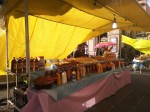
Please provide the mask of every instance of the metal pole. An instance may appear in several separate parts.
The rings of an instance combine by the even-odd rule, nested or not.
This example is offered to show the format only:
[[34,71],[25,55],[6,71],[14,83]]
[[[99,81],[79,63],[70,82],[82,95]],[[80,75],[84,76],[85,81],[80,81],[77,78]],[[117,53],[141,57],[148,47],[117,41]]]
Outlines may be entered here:
[[120,36],[119,41],[119,53],[120,51],[119,58],[119,68],[121,68],[121,61],[120,63],[121,59],[121,55],[123,55],[121,53],[122,49],[121,51],[122,46],[121,48],[122,40],[122,35],[121,33],[121,37],[119,33],[119,38]]
[[7,69],[9,69],[9,65],[8,52],[8,32],[7,19],[5,18],[6,32],[6,73],[7,87],[7,108],[9,105],[8,101],[9,99],[9,73],[8,75],[9,70]]
[[[120,56],[119,56],[121,60],[122,55],[121,57],[122,53],[121,54],[122,50],[122,42],[120,40]],[[122,37],[121,36],[121,38],[122,38]]]
[[7,16],[6,15],[7,9],[4,5],[3,7],[3,11],[4,19],[4,24],[3,29],[4,27],[3,31],[5,28],[5,34],[6,38],[5,36],[6,40],[6,74],[7,88],[7,109],[9,105],[8,99],[9,101],[9,91],[10,93],[9,88],[9,74],[10,70],[9,69],[9,65],[8,52],[8,23]]
[[25,38],[26,44],[25,42],[26,46],[26,74],[28,77],[28,82],[27,80],[28,84],[29,89],[31,85],[30,83],[31,79],[30,72],[30,54],[29,41],[29,31],[28,18],[28,0],[24,0],[24,4],[25,18]]
[[[100,48],[97,48],[97,54],[99,57],[100,53]],[[100,41],[100,36],[97,36],[98,44]]]

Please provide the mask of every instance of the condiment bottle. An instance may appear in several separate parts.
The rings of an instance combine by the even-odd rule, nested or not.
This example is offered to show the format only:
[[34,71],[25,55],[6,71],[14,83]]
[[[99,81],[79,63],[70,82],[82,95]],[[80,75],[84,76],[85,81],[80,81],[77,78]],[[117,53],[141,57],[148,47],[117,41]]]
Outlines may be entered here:
[[80,78],[83,78],[83,69],[81,65],[79,67],[78,65],[79,75],[80,73]]
[[100,65],[100,73],[104,72],[103,71],[103,67],[101,63]]
[[110,63],[112,64],[112,70],[115,70],[115,64],[114,63]]
[[57,85],[61,85],[61,81],[62,83],[61,78],[59,71],[57,74],[56,72],[57,78]]
[[66,71],[67,77],[67,81],[70,81],[71,71],[70,67],[68,67],[68,69]]
[[83,66],[82,69],[82,76],[85,77],[86,71],[85,66]]
[[87,64],[87,73],[91,72],[90,71],[90,66],[91,65]]
[[106,72],[106,64],[104,62],[102,66],[103,66],[103,72]]
[[91,65],[91,72],[94,72],[95,71],[95,67],[93,62]]
[[79,65],[77,63],[77,78],[76,76],[77,80],[80,80],[80,76]]
[[90,62],[89,67],[89,72],[92,72],[92,64]]
[[66,83],[67,82],[67,78],[65,70],[62,74],[62,84]]
[[100,64],[98,62],[97,67],[97,72],[100,73],[101,73],[100,68]]
[[72,70],[71,77],[72,82],[73,81],[76,81],[76,72],[74,67]]

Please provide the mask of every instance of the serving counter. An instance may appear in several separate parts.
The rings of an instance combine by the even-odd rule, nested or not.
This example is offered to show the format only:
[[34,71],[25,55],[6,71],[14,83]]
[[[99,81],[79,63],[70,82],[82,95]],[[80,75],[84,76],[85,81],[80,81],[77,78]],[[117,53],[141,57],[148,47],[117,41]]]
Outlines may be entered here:
[[129,69],[127,68],[120,68],[122,69],[117,69],[114,71],[110,71],[100,74],[95,73],[91,74],[88,74],[88,76],[78,81],[74,82],[70,82],[66,84],[59,86],[54,87],[48,90],[40,90],[28,89],[27,93],[28,101],[27,105],[22,109],[22,112],[83,112],[94,105],[107,97],[111,96],[111,95],[115,94],[115,92],[124,86],[129,83],[131,83],[131,79]]

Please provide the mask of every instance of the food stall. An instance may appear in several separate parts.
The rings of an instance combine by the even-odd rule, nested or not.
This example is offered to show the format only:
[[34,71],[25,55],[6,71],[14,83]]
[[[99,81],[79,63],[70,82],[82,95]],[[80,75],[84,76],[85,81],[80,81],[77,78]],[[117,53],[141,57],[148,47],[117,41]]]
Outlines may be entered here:
[[[116,68],[115,70],[111,70],[101,73],[97,73],[97,71],[93,71],[92,68],[87,68],[85,76],[81,75],[80,79],[79,80],[76,76],[76,80],[66,80],[68,81],[64,83],[58,84],[57,82],[55,83],[51,83],[48,87],[44,88],[40,88],[40,90],[35,89],[34,87],[32,88],[27,89],[28,103],[23,107],[22,112],[44,111],[44,112],[48,111],[49,112],[58,112],[62,111],[69,112],[82,112],[86,110],[102,100],[114,94],[121,88],[130,83],[131,83],[131,79],[129,69],[128,67],[124,67],[122,68]],[[83,66],[90,65],[90,67],[93,66],[93,63],[99,63],[99,62],[92,59],[90,58],[86,58],[88,59],[81,58],[76,60],[80,60],[82,59],[82,64],[87,64],[85,65],[81,65]],[[35,78],[43,74],[43,70],[39,70],[32,73],[33,78]],[[93,62],[92,62],[90,61],[93,60]],[[62,61],[61,64],[63,65]],[[90,71],[87,70],[89,69]],[[63,78],[62,81],[63,82]]]
[[[108,74],[102,73],[95,73],[90,77],[86,78],[88,83],[91,77],[92,80],[95,77],[101,80],[94,80],[90,83],[85,86],[81,86],[82,88],[77,89],[58,101],[54,101],[48,94],[40,90],[33,90],[30,86],[30,68],[29,59],[32,55],[32,57],[43,56],[47,59],[62,59],[64,58],[77,47],[77,45],[91,38],[99,35],[112,29],[110,24],[114,22],[114,14],[116,18],[115,18],[122,28],[130,28],[131,25],[133,29],[133,23],[130,21],[124,21],[124,17],[119,16],[124,14],[119,14],[113,11],[115,10],[110,11],[110,8],[105,7],[101,4],[108,4],[114,6],[112,9],[117,7],[111,1],[107,1],[107,3],[104,1],[100,4],[94,0],[90,2],[84,1],[85,0],[79,2],[75,1],[69,1],[65,0],[63,1],[57,0],[44,2],[40,0],[27,0],[30,2],[25,4],[25,25],[24,22],[24,9],[22,9],[24,5],[23,1],[17,0],[13,1],[9,0],[8,5],[6,5],[7,9],[5,14],[8,18],[7,28],[10,30],[6,30],[7,45],[10,45],[7,49],[7,65],[4,59],[6,50],[4,48],[3,54],[0,58],[0,60],[2,63],[0,67],[3,67],[3,71],[5,71],[5,64],[8,68],[9,62],[15,57],[21,57],[22,58],[27,57],[27,73],[29,88],[27,94],[29,100],[26,106],[21,110],[27,112],[27,109],[31,110],[37,109],[37,111],[47,111],[53,109],[48,106],[52,102],[53,104],[58,103],[58,105],[53,105],[55,106],[54,111],[59,107],[58,109],[62,109],[64,104],[66,103],[61,100],[65,100],[67,105],[69,101],[78,102],[82,103],[82,107],[90,107],[94,104],[106,97],[111,95],[115,93],[118,89],[124,86],[125,84],[130,83],[130,76],[128,70],[119,68],[112,72],[113,71],[105,72]],[[126,9],[133,8],[133,5],[137,9],[136,11],[143,15],[147,15],[139,7],[136,2],[132,1],[127,2],[123,1],[118,4],[123,5],[123,10],[127,11]],[[96,89],[93,90],[92,97],[88,97],[84,99],[85,94],[81,93],[86,90],[86,94],[90,94],[89,88],[91,91],[94,87]],[[105,85],[109,84],[109,87],[101,86],[105,90],[96,88],[100,81],[102,85],[106,81]],[[76,81],[78,82],[66,83],[67,87],[75,83],[79,82],[83,82],[84,78],[82,79]],[[42,97],[46,100],[43,100],[37,97],[44,93],[43,95],[48,97]],[[76,96],[82,96],[83,102],[77,99],[76,100]],[[145,16],[144,23],[148,18],[148,22],[146,22],[146,26],[149,21],[149,17]],[[57,95],[56,89],[53,93],[55,97]],[[71,107],[65,107],[74,109],[74,102]],[[132,3],[131,7],[124,5]],[[1,44],[3,46],[5,42],[4,40]],[[82,108],[78,111],[86,110]],[[109,80],[113,81],[110,85]],[[95,100],[89,100],[95,97]],[[87,7],[83,7],[82,3]],[[24,25],[26,30],[24,32]],[[104,77],[97,77],[102,75]],[[131,15],[132,15],[135,13],[134,11]],[[91,87],[92,85],[92,89],[87,87]],[[90,102],[93,102],[91,106]],[[98,92],[97,94],[93,91]],[[29,15],[27,14],[29,10]],[[132,20],[136,18],[131,18]],[[77,88],[75,86],[73,89]],[[103,10],[100,8],[103,7]],[[23,36],[26,35],[26,38]]]
[[[123,70],[123,71],[116,74],[112,73],[107,73],[92,75],[92,77],[84,79],[81,80],[73,83],[69,83],[57,88],[50,90],[27,90],[28,100],[28,102],[22,110],[22,112],[34,112],[32,111],[41,112],[41,111],[48,112],[58,112],[62,111],[69,112],[82,112],[86,110],[102,100],[116,93],[119,89],[127,84],[131,83],[131,79],[129,71]],[[84,87],[83,86],[78,89],[71,94],[70,93],[70,89],[75,88],[76,88],[84,83],[89,82],[87,81],[92,80],[92,82]],[[56,97],[61,99],[53,99],[56,98]],[[93,79],[98,78],[95,80]],[[69,93],[70,95],[67,94]]]
[[[24,85],[18,85],[14,90],[15,99],[14,104],[18,107],[17,111],[15,108],[15,112],[19,111],[26,112],[41,111],[58,112],[62,110],[66,112],[70,112],[70,111],[74,112],[79,111],[77,112],[82,112],[86,110],[102,100],[116,93],[118,90],[126,85],[131,83],[130,71],[128,67],[124,67],[120,68],[119,66],[109,69],[104,68],[107,66],[103,66],[104,62],[97,57],[93,58],[88,57],[72,58],[61,60],[49,60],[43,61],[43,57],[41,55],[42,59],[38,61],[38,68],[35,61],[33,65],[32,61],[33,60],[37,60],[32,58],[30,61],[31,79],[31,87],[29,88]],[[17,68],[20,68],[20,63],[19,58],[17,61]],[[24,66],[22,66],[22,74],[18,73],[18,76],[23,76],[23,72]],[[64,78],[64,74],[66,74],[66,78]],[[31,67],[32,63],[34,68]],[[16,74],[18,71],[16,68]],[[22,108],[21,111],[19,108]]]

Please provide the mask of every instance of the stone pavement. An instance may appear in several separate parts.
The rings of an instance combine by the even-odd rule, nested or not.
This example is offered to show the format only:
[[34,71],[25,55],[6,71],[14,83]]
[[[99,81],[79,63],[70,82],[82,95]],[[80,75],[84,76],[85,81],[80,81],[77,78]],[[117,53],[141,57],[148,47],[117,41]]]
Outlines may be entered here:
[[[7,107],[7,101],[6,103],[7,99],[6,101],[7,95],[7,89],[6,88],[2,88],[1,90],[0,88],[0,112],[13,112],[13,107],[11,106],[10,105],[8,109]],[[10,92],[10,97],[13,97],[13,88],[11,85]]]

